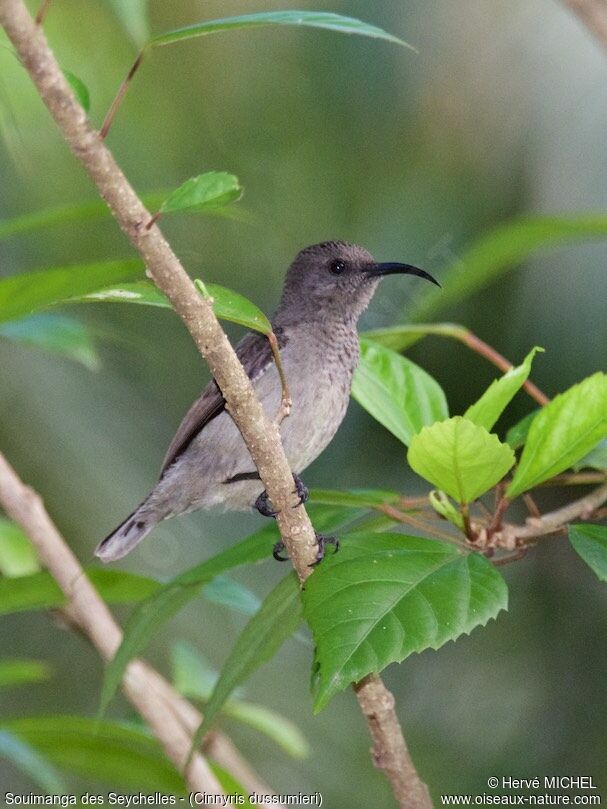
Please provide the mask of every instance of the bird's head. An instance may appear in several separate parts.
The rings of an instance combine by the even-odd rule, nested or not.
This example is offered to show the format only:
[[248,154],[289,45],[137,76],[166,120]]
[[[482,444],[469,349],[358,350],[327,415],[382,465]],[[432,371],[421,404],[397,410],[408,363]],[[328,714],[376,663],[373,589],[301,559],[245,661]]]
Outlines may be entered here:
[[333,316],[346,321],[357,320],[368,305],[381,279],[388,274],[413,274],[439,285],[437,281],[428,273],[409,264],[397,263],[378,263],[365,248],[343,241],[330,241],[307,247],[298,254],[287,272],[279,313],[288,322],[301,318],[314,319]]

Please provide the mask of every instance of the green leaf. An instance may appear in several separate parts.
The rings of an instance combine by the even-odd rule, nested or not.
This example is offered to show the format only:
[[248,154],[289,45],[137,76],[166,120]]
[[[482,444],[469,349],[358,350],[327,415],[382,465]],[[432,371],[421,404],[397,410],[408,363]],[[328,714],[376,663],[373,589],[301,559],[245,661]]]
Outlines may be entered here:
[[374,508],[381,505],[398,503],[402,497],[397,493],[385,490],[351,490],[345,491],[313,489],[310,492],[310,498],[313,503],[350,507],[364,509]]
[[17,525],[11,521],[0,517],[0,573],[7,577],[17,577],[34,573],[41,568],[35,551],[29,539]]
[[[290,755],[296,758],[302,758],[308,755],[309,747],[300,730],[291,722],[281,715],[268,708],[238,699],[231,699],[223,706],[222,714],[249,726],[267,736],[280,746]],[[173,646],[172,654],[173,682],[180,693],[189,698],[198,699],[207,702],[218,679],[218,675],[195,649],[187,643],[179,642]]]
[[524,445],[527,439],[531,424],[540,411],[536,409],[525,416],[511,428],[507,432],[505,440],[508,445],[510,445],[514,451]]
[[79,103],[87,113],[90,111],[90,94],[88,89],[84,82],[79,77],[67,70],[63,70],[64,75],[68,82],[76,98]]
[[115,14],[124,30],[135,45],[141,47],[146,43],[149,38],[149,33],[148,0],[106,0],[106,1]]
[[408,316],[416,320],[422,320],[449,306],[485,287],[507,272],[519,265],[536,251],[607,236],[607,215],[585,215],[577,217],[540,217],[516,219],[499,226],[480,237],[463,255],[458,257],[445,273],[439,273],[442,286],[439,296],[429,289],[408,311]]
[[59,354],[80,363],[93,372],[100,367],[100,359],[95,347],[89,330],[82,324],[72,318],[53,313],[40,313],[23,319],[6,323],[0,325],[0,336],[14,341],[19,342]]
[[48,795],[60,795],[67,794],[67,787],[60,776],[51,765],[28,744],[9,731],[0,729],[0,757],[10,761]]
[[0,661],[0,687],[15,686],[40,682],[49,679],[50,675],[50,668],[46,662],[29,659],[12,659]]
[[108,784],[113,789],[140,789],[144,781],[146,792],[158,791],[180,795],[184,794],[185,786],[182,778],[166,758],[157,743],[146,731],[115,722],[98,722],[88,718],[72,716],[36,716],[1,722],[0,727],[10,732],[32,747],[56,766],[79,776]]
[[[113,659],[107,664],[101,693],[99,714],[102,715],[116,692],[126,668],[131,659],[143,651],[154,634],[187,603],[200,593],[200,588],[219,575],[243,565],[264,561],[269,558],[272,546],[280,537],[274,524],[269,524],[244,540],[228,548],[217,555],[186,571],[158,589],[157,593],[134,609],[126,624],[122,643]],[[319,531],[333,531],[352,518],[354,510],[343,508],[310,511],[315,525]]]
[[597,372],[556,397],[539,411],[531,425],[526,443],[513,479],[507,491],[507,497],[514,497],[570,467],[583,457],[601,441],[607,437],[607,375]]
[[310,748],[300,729],[292,722],[280,714],[264,706],[251,703],[240,700],[230,700],[224,705],[222,713],[227,716],[248,726],[267,736],[293,758],[302,759],[307,757],[310,753]]
[[593,571],[601,581],[607,581],[607,526],[590,524],[577,524],[568,526],[568,537],[574,549]]
[[[87,202],[71,203],[51,207],[43,210],[25,214],[5,220],[0,220],[0,241],[15,235],[27,234],[45,228],[71,224],[99,218],[109,218],[110,212],[105,202],[100,200],[92,200]],[[154,208],[159,206],[169,192],[164,191],[143,194],[142,199],[147,207]]]
[[509,446],[500,442],[496,435],[462,417],[458,416],[425,428],[412,440],[408,454],[408,461],[414,471],[460,503],[468,503],[474,500],[497,484],[514,464],[514,454]]
[[169,31],[152,38],[150,45],[164,45],[183,40],[232,29],[259,27],[271,25],[298,25],[326,29],[342,33],[359,35],[386,40],[414,50],[409,44],[375,26],[347,17],[332,13],[309,11],[272,11],[232,17],[202,22]]
[[249,621],[239,636],[222,669],[219,678],[205,709],[204,720],[194,735],[193,748],[197,745],[210,728],[216,715],[222,708],[236,687],[243,682],[261,665],[271,659],[287,638],[295,632],[302,619],[302,609],[299,582],[293,571],[275,587],[264,600],[259,610]]
[[607,440],[603,440],[579,461],[573,464],[573,470],[578,471],[584,468],[591,468],[599,470],[607,470]]
[[533,359],[537,351],[544,352],[543,348],[535,346],[527,355],[522,364],[507,371],[501,378],[494,380],[477,402],[469,407],[464,414],[465,418],[490,431],[504,410],[529,376]]
[[[15,578],[0,578],[0,615],[38,609],[58,608],[65,604],[65,598],[56,582],[45,570],[34,574]],[[133,604],[147,598],[162,587],[157,581],[123,571],[92,568],[85,571],[103,599],[109,604]]]
[[143,275],[144,265],[140,260],[121,260],[54,268],[26,273],[0,279],[0,322],[17,319],[33,312],[64,301],[68,298],[86,294],[110,284],[114,284]]
[[423,426],[448,417],[448,407],[442,388],[431,376],[413,362],[391,350],[369,340],[361,339],[360,343],[361,353],[360,362],[353,377],[352,396],[371,415],[406,445]]
[[452,323],[435,323],[427,324],[418,323],[414,324],[400,324],[389,327],[366,331],[361,334],[362,338],[371,340],[395,351],[401,352],[425,337],[431,335],[447,337],[466,343],[470,332],[466,327]]
[[207,601],[224,606],[226,606],[233,610],[249,616],[254,614],[259,608],[260,602],[259,598],[251,591],[233,579],[224,575],[220,575],[211,580],[204,588],[203,592],[203,596]]
[[[213,301],[213,310],[218,318],[239,324],[256,331],[267,334],[271,331],[271,324],[265,315],[254,304],[238,293],[216,284],[204,284]],[[73,296],[61,302],[67,303],[86,302],[113,303],[124,303],[171,308],[169,301],[157,288],[153,283],[146,281],[137,281],[90,291],[83,295]],[[198,285],[198,279],[194,282]]]
[[316,645],[315,676],[315,712],[321,711],[335,694],[372,672],[379,672],[392,662],[400,662],[411,653],[439,647],[495,617],[507,604],[506,584],[495,568],[479,553],[465,554],[451,544],[416,537],[385,533],[348,537],[339,554],[325,559],[308,580],[302,594],[305,617],[311,627]]
[[226,172],[212,171],[189,179],[169,195],[162,204],[159,210],[164,213],[181,211],[200,212],[212,208],[222,207],[241,198],[243,190],[239,183],[238,178]]

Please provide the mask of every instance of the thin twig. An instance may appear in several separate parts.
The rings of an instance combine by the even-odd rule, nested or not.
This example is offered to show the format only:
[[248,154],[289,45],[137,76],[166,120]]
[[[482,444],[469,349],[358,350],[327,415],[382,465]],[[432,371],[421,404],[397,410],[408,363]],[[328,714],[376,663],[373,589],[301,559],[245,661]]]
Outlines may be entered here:
[[579,18],[605,50],[607,50],[607,4],[601,0],[564,0],[564,2]]
[[491,537],[491,546],[512,550],[538,537],[551,534],[563,529],[572,521],[579,518],[584,519],[591,519],[597,509],[607,501],[607,484],[604,484],[586,496],[552,512],[547,513],[539,518],[529,517],[524,525],[507,524]]
[[47,12],[50,5],[51,0],[43,0],[43,1],[36,15],[35,20],[36,25],[42,25],[46,17]]
[[281,383],[281,402],[275,418],[276,424],[280,425],[284,418],[288,417],[290,413],[292,405],[292,401],[285,372],[283,366],[280,354],[280,349],[276,335],[272,330],[266,335],[270,345]]
[[560,486],[585,485],[592,485],[603,482],[607,479],[607,472],[600,471],[594,472],[566,473],[554,477],[540,483],[537,487]]
[[101,127],[100,132],[101,139],[105,139],[109,131],[118,110],[133,78],[140,66],[146,50],[142,49],[136,58],[125,78],[121,84],[115,97],[112,102]]
[[384,503],[373,507],[378,511],[384,514],[394,520],[410,526],[425,533],[430,534],[435,537],[467,548],[468,546],[454,536],[441,531],[425,521],[417,518],[410,514],[401,511],[390,504]]
[[[251,383],[207,301],[201,297],[157,226],[146,231],[145,224],[151,216],[126,179],[103,140],[119,102],[115,101],[100,134],[95,131],[74,96],[40,28],[36,27],[22,0],[0,0],[0,21],[68,145],[86,170],[123,230],[146,263],[148,274],[168,299],[186,326],[209,367],[226,401],[226,407],[239,429],[270,499],[278,513],[277,524],[293,565],[302,583],[311,575],[317,552],[316,536],[305,507],[295,508],[291,471],[281,443],[278,425],[267,419]],[[383,752],[377,759],[389,778],[397,801],[403,809],[428,809],[431,805],[427,790],[420,780],[410,759],[395,712],[393,698],[377,675],[356,685],[356,695],[373,737],[376,752]],[[128,74],[131,78],[141,61],[141,53]],[[376,714],[373,706],[380,703],[384,707]]]

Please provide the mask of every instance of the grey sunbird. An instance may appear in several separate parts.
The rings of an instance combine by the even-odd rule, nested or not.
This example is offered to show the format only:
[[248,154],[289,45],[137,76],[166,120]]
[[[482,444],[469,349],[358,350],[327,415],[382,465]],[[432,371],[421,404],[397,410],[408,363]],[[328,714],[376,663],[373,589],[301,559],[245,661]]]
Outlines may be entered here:
[[[382,278],[389,274],[412,274],[439,284],[429,273],[404,263],[377,263],[365,248],[341,241],[329,241],[305,248],[296,256],[287,273],[280,303],[272,320],[292,400],[291,414],[283,420],[280,429],[283,445],[294,476],[295,488],[301,503],[307,499],[307,490],[299,476],[329,444],[344,418],[349,400],[353,374],[359,359],[357,321],[370,302]],[[210,382],[185,416],[165,456],[159,479],[149,495],[96,549],[96,555],[106,563],[123,557],[163,520],[197,509],[218,506],[228,510],[247,510],[253,507],[266,516],[275,516],[242,436],[226,409],[224,399],[215,381]],[[262,334],[248,333],[237,345],[236,352],[252,383],[267,416],[273,419],[279,407],[282,388],[268,340]],[[318,562],[322,558],[327,538],[318,536]],[[274,558],[281,559],[282,542],[274,547]]]

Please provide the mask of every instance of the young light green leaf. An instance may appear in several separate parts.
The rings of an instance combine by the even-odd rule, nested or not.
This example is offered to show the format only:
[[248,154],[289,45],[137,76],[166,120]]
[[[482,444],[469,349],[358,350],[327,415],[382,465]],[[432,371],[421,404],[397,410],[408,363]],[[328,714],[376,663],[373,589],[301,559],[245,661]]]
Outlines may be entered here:
[[15,734],[7,730],[0,729],[0,757],[10,761],[14,766],[28,777],[49,796],[67,794],[67,788],[63,780],[49,762],[28,744]]
[[590,468],[598,470],[607,470],[607,440],[603,440],[581,459],[572,465],[575,472],[585,468]]
[[418,323],[414,324],[401,324],[362,332],[361,337],[378,343],[397,352],[401,352],[425,337],[432,335],[452,338],[465,343],[470,332],[466,327],[453,323],[433,323],[427,324]]
[[41,313],[0,325],[0,336],[10,340],[57,353],[81,364],[93,372],[100,367],[100,359],[94,345],[93,339],[89,331],[83,324],[72,318],[54,313]]
[[222,708],[236,687],[251,675],[258,667],[272,658],[287,638],[295,632],[302,619],[302,609],[299,584],[296,576],[293,571],[275,587],[264,600],[260,609],[249,621],[239,636],[225,664],[205,709],[204,720],[196,732],[193,742],[194,749],[211,726],[216,715]]
[[[261,310],[239,293],[216,284],[205,284],[206,289],[213,301],[213,309],[218,318],[239,324],[256,331],[267,334],[271,331],[271,324]],[[136,281],[91,291],[86,294],[72,297],[63,301],[67,303],[83,302],[122,303],[145,305],[167,308],[171,308],[169,301],[150,281]]]
[[145,773],[145,789],[150,792],[157,791],[183,796],[185,789],[184,781],[167,759],[155,740],[144,730],[114,722],[98,722],[88,718],[72,716],[49,716],[45,715],[2,721],[0,727],[18,737],[59,768],[64,768],[79,776],[108,784],[112,789],[139,790],[142,784],[142,773]]
[[458,416],[425,428],[412,439],[408,454],[408,461],[414,471],[460,503],[468,503],[474,500],[497,484],[514,464],[515,458],[511,448],[485,429],[462,417]]
[[352,397],[371,415],[406,445],[423,426],[448,417],[448,409],[446,399],[441,387],[431,376],[413,362],[393,351],[369,340],[360,339],[361,357],[353,378]]
[[90,109],[90,94],[88,89],[84,82],[77,76],[73,73],[67,70],[63,70],[64,75],[68,82],[77,100],[84,110],[88,113]]
[[439,274],[442,286],[439,296],[432,289],[425,292],[407,313],[409,319],[422,320],[487,286],[506,272],[515,268],[536,251],[607,236],[607,215],[584,215],[576,217],[561,218],[557,217],[530,217],[513,220],[497,227],[482,236],[447,268],[447,272]]
[[243,190],[239,183],[238,178],[226,172],[212,171],[201,175],[191,178],[170,194],[160,207],[160,211],[164,213],[181,211],[194,212],[203,212],[208,209],[214,209],[224,206],[241,198]]
[[392,662],[400,662],[411,653],[439,647],[495,617],[507,604],[506,584],[492,565],[478,553],[464,554],[453,545],[417,537],[385,533],[350,535],[339,553],[326,559],[309,578],[302,593],[305,617],[311,628],[316,645],[314,711],[319,712],[335,694],[372,672],[379,672]]
[[547,405],[541,409],[531,425],[525,446],[513,479],[507,491],[507,497],[514,497],[569,468],[607,436],[607,375],[597,372],[556,397]]
[[591,524],[576,524],[568,526],[568,537],[573,547],[580,556],[594,572],[601,581],[607,581],[607,526]]
[[465,527],[462,513],[456,508],[445,493],[439,490],[433,490],[429,492],[428,497],[430,504],[435,511],[453,524],[464,533]]
[[465,418],[490,431],[514,396],[526,381],[530,373],[533,358],[538,351],[544,352],[543,348],[535,346],[527,355],[522,364],[507,371],[501,378],[494,380],[477,402],[469,407],[464,414]]
[[[0,578],[0,615],[39,609],[55,608],[63,606],[65,599],[59,587],[51,576],[45,570],[34,574],[15,578]],[[94,568],[86,570],[87,575],[107,604],[133,604],[149,597],[161,587],[157,581],[123,571]]]
[[518,449],[525,444],[532,422],[539,412],[538,408],[525,416],[511,428],[508,431],[505,438],[506,443],[514,450]]
[[109,285],[129,280],[142,275],[145,265],[139,260],[121,260],[54,268],[38,271],[22,273],[18,275],[0,279],[0,322],[17,319],[38,310],[66,301],[66,299],[89,293]]
[[202,22],[169,31],[154,37],[151,41],[151,46],[164,45],[183,40],[228,30],[244,28],[261,27],[272,25],[286,25],[305,26],[326,29],[342,33],[359,35],[386,40],[414,50],[409,44],[377,27],[353,18],[325,12],[288,10],[257,13]]
[[5,659],[0,662],[0,687],[17,686],[45,681],[50,678],[50,667],[43,661],[28,659]]
[[0,573],[8,578],[23,576],[37,572],[40,568],[38,558],[29,539],[17,525],[8,519],[0,517]]

